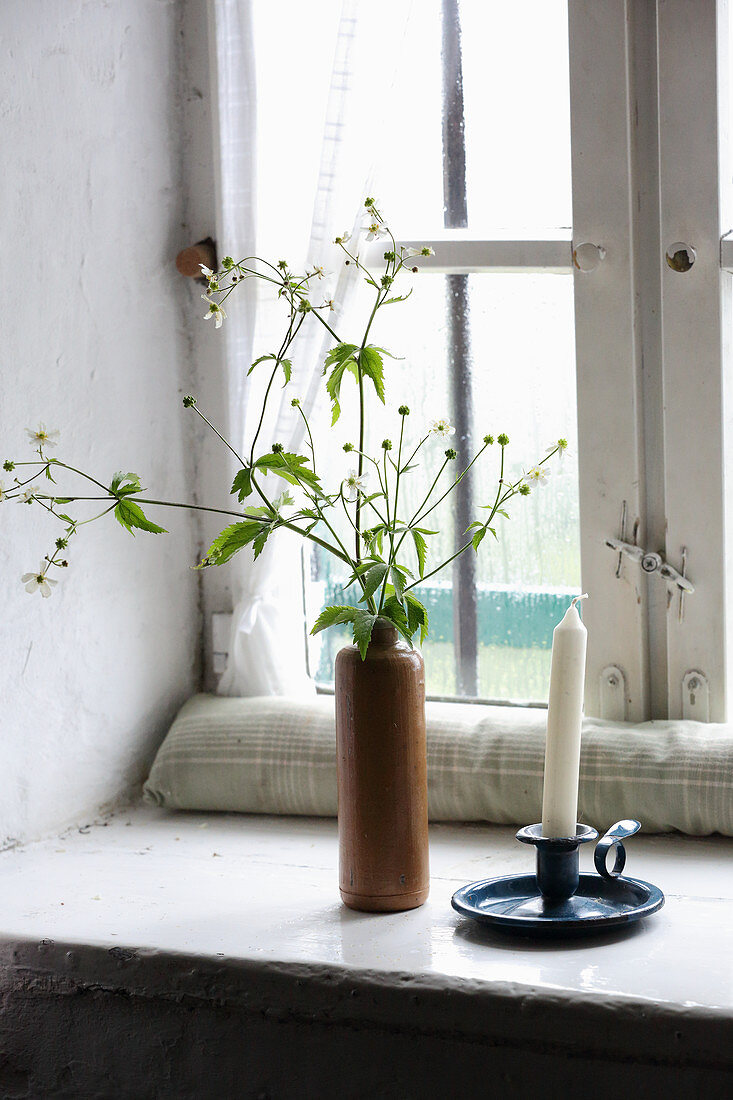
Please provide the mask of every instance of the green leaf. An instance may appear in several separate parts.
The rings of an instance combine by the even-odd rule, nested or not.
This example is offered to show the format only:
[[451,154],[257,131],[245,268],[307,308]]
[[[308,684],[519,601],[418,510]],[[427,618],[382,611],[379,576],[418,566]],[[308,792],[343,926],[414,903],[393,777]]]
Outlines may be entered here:
[[347,623],[353,623],[358,612],[357,608],[341,605],[332,605],[324,609],[320,614],[310,632],[313,635],[332,626]]
[[424,606],[416,597],[408,592],[405,596],[408,626],[411,636],[420,628],[420,644],[423,645],[428,633],[428,615],[427,610]]
[[366,610],[357,610],[354,618],[353,629],[354,642],[358,647],[363,661],[365,659],[371,638],[373,628],[378,616]]
[[241,503],[252,493],[251,472],[251,468],[242,468],[235,476],[230,492],[232,494],[238,494],[238,499]]
[[122,498],[115,507],[114,513],[119,523],[134,536],[134,528],[153,533],[166,533],[166,529],[157,525],[148,519],[138,504]]
[[304,483],[314,489],[320,489],[320,478],[307,466],[308,460],[305,456],[287,452],[274,453],[270,452],[256,460],[253,467],[266,473],[273,472],[295,486]]
[[263,524],[260,529],[260,530],[253,540],[254,560],[256,560],[264,548],[265,545],[268,538],[274,529],[273,524]]
[[427,556],[427,543],[422,533],[419,529],[413,528],[411,532],[417,557],[419,570],[419,577],[423,577]]
[[255,520],[246,520],[232,525],[224,529],[212,543],[199,568],[205,565],[220,565],[229,560],[234,554],[253,541],[258,535],[264,523]]
[[481,543],[487,532],[487,528],[482,526],[476,531],[471,540],[471,543],[475,552],[477,552]]
[[408,579],[413,576],[411,572],[404,567],[393,563],[390,572],[390,577],[397,597],[401,602]]
[[282,366],[285,377],[285,385],[290,381],[292,369],[292,362],[288,359],[278,359],[277,355],[273,353],[268,353],[257,358],[252,364],[248,372],[248,376],[261,362],[268,360],[275,360],[278,364]]
[[325,361],[324,374],[330,366],[334,368],[326,384],[327,391],[331,399],[332,411],[332,427],[338,421],[341,411],[340,400],[340,390],[344,375],[347,369],[358,379],[358,369],[354,354],[358,349],[357,345],[349,344],[339,344],[330,351]]
[[382,616],[387,618],[396,626],[398,630],[406,639],[411,645],[412,634],[410,633],[409,626],[405,610],[395,596],[392,596],[385,601],[380,613]]
[[109,490],[110,494],[116,496],[121,496],[134,494],[141,491],[141,482],[137,474],[131,472],[125,473],[121,472],[117,472],[113,477]]
[[359,600],[365,600],[372,596],[382,583],[387,572],[388,566],[384,563],[379,563],[372,566],[364,575],[362,579],[363,589],[363,593]]
[[410,297],[413,292],[413,287],[406,295],[392,297],[382,302],[382,306],[399,302],[405,301]]
[[358,355],[358,362],[363,374],[372,380],[378,397],[384,405],[385,401],[383,359],[381,353],[383,349],[368,345],[362,349]]

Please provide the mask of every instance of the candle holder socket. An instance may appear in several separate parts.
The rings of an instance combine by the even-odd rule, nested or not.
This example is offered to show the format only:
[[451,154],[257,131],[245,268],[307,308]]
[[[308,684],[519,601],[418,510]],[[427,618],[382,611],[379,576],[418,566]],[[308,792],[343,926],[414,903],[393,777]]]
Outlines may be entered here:
[[534,845],[536,849],[536,872],[537,886],[543,896],[554,901],[566,900],[574,895],[579,886],[579,845],[598,838],[598,831],[591,827],[578,822],[575,835],[566,837],[546,837],[542,835],[542,824],[538,823],[524,827],[517,832],[516,837],[521,842]]

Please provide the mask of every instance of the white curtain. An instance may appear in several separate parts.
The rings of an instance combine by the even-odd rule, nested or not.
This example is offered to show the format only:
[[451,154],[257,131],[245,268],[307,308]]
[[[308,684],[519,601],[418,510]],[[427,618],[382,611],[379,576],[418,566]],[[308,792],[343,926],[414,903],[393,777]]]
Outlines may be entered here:
[[[300,539],[284,530],[273,535],[256,563],[245,550],[232,563],[236,596],[227,666],[218,688],[220,694],[240,696],[269,695],[311,695],[316,688],[306,672],[305,633]],[[368,182],[371,159],[370,144],[355,121],[359,110],[354,65],[359,6],[357,0],[344,0],[335,32],[335,47],[306,264],[323,266],[332,276],[330,284],[324,283],[324,299],[332,297],[343,305],[354,285],[354,270],[343,265],[342,254],[332,242],[337,233],[357,227]],[[257,242],[255,207],[256,183],[256,43],[253,28],[253,0],[216,0],[213,9],[220,162],[220,198],[219,241],[222,252],[237,257],[255,254]],[[246,377],[253,356],[270,348],[260,346],[267,333],[268,319],[258,307],[255,280],[248,280],[233,299],[225,323],[232,439],[242,444],[251,428],[253,410],[258,411],[255,376]],[[303,326],[292,348],[293,384],[284,394],[271,426],[272,437],[294,451],[302,445],[302,420],[290,402],[294,393],[300,396],[304,410],[317,419],[321,368],[329,337],[323,327],[313,320]],[[348,225],[342,224],[344,208],[351,211]],[[310,8],[315,20],[319,9]]]

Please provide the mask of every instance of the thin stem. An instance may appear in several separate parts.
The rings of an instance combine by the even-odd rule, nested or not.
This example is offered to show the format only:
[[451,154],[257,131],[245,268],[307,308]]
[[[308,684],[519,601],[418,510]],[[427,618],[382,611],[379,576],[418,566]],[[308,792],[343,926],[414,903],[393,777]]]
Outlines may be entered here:
[[196,404],[191,405],[195,411],[230,451],[242,466],[246,465],[245,461],[218,430],[198,408]]

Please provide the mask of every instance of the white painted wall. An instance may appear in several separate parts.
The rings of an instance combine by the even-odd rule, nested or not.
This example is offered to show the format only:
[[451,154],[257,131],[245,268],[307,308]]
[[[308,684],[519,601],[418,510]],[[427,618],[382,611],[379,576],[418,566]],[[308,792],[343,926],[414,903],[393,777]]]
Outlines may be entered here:
[[[0,193],[4,272],[0,366],[0,457],[31,457],[23,427],[42,419],[63,433],[56,456],[108,479],[116,469],[137,470],[154,496],[190,501],[195,496],[192,417],[181,406],[181,396],[192,388],[193,350],[191,331],[203,303],[192,313],[194,293],[172,266],[176,251],[205,233],[187,226],[185,138],[197,120],[205,129],[207,105],[185,77],[188,59],[205,71],[206,39],[190,35],[185,20],[200,21],[201,2],[4,0],[1,9],[0,113],[3,154]],[[70,565],[49,601],[24,593],[19,574],[35,568],[59,532],[39,508],[0,503],[0,840],[29,837],[92,813],[139,783],[175,709],[198,685],[200,669],[199,577],[188,568],[196,559],[197,526],[187,512],[155,512],[171,535],[130,537],[111,517],[85,528],[68,549]],[[200,117],[187,111],[200,100]]]

